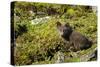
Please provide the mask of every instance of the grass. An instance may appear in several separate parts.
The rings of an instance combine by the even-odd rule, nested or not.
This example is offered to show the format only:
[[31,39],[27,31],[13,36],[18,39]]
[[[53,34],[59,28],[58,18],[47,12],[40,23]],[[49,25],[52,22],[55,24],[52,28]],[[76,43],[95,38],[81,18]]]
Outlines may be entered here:
[[[53,59],[55,54],[59,51],[63,51],[63,54],[64,52],[66,57],[69,56],[70,52],[68,53],[66,52],[67,48],[66,49],[67,44],[66,43],[61,37],[58,32],[56,28],[56,22],[58,21],[62,21],[64,23],[68,22],[75,30],[79,32],[93,40],[96,40],[97,34],[97,27],[96,23],[97,25],[96,16],[93,14],[88,14],[90,15],[84,18],[81,17],[76,20],[74,19],[70,20],[72,19],[64,19],[60,18],[56,19],[57,18],[51,18],[51,20],[50,20],[46,23],[39,24],[35,25],[32,25],[29,21],[28,30],[28,31],[17,37],[16,42],[17,46],[16,47],[16,51],[15,55],[16,60],[14,61],[16,61],[16,65],[20,65],[33,64],[43,64],[56,63],[53,61],[57,61],[55,60],[51,60]],[[94,49],[94,47],[89,48],[91,49],[80,51],[80,56],[79,56],[67,59],[66,58],[65,62],[80,62],[80,58],[85,54],[91,53],[92,49]],[[80,57],[79,59],[78,57],[79,57]],[[96,46],[95,47],[96,49]]]

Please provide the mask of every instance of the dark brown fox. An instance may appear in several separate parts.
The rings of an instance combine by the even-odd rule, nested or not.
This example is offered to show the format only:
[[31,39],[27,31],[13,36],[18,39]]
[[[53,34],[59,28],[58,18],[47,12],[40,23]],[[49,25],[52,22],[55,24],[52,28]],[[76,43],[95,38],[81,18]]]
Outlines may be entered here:
[[70,45],[73,46],[74,50],[74,51],[86,49],[90,47],[91,47],[92,43],[92,41],[91,41],[87,38],[81,34],[73,30],[71,26],[68,24],[62,24],[59,22],[57,22],[57,28],[61,36],[67,41],[69,41]]

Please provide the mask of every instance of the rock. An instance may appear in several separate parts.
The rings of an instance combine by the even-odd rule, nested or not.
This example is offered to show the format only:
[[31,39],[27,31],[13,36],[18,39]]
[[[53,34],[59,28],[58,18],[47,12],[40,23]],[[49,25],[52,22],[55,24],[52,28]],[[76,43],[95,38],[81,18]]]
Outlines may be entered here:
[[34,25],[41,23],[46,23],[50,18],[51,17],[47,16],[42,18],[37,18],[33,20],[31,20],[31,24]]
[[64,54],[63,53],[59,51],[57,54],[57,61],[54,63],[63,63],[64,61]]
[[96,54],[97,48],[94,49],[89,52],[87,53],[89,54],[85,54],[80,57],[80,61],[88,61],[92,58],[96,56]]
[[20,19],[20,17],[15,14],[14,15],[14,22],[18,22]]
[[92,6],[92,11],[95,13],[97,13],[97,7],[96,6]]

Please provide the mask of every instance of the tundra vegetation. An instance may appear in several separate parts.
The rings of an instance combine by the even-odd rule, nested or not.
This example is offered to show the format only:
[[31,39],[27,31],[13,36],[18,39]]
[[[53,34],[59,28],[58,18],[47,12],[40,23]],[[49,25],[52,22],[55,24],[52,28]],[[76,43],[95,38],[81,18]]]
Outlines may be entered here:
[[[92,7],[96,7],[94,6],[90,6],[76,5],[58,4],[43,3],[25,2],[14,2],[14,9],[12,8],[11,10],[13,15],[11,15],[12,20],[14,20],[10,23],[13,24],[14,22],[15,41],[16,44],[14,48],[14,57],[15,65],[21,65],[38,64],[48,64],[59,63],[76,62],[97,61],[97,18],[96,9],[93,11]],[[80,50],[75,52],[71,51],[69,51],[69,47],[70,47],[69,43],[62,38],[59,34],[57,30],[56,23],[58,21],[64,23],[69,23],[72,27],[74,30],[79,32],[83,35],[85,36],[93,42],[93,45],[89,48],[84,50]]]

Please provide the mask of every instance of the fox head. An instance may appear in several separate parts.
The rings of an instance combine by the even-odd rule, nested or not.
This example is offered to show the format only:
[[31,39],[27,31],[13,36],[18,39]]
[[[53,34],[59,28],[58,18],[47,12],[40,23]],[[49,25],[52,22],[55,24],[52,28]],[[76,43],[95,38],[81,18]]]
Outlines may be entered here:
[[64,24],[61,24],[59,21],[56,23],[57,27],[57,28],[61,36],[65,38],[69,37],[72,32],[72,28],[68,23]]

